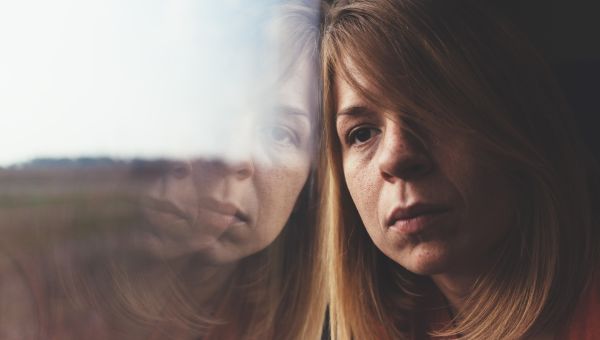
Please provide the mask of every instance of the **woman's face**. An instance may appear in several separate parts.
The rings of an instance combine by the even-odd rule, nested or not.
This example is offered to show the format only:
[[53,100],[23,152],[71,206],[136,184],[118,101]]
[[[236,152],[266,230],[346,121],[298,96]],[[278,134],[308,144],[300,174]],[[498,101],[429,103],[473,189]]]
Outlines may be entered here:
[[141,239],[145,247],[167,259],[185,255],[199,255],[202,260],[210,264],[230,263],[262,250],[279,235],[290,216],[299,194],[307,179],[311,165],[312,129],[315,99],[314,74],[305,64],[296,68],[290,77],[279,85],[276,92],[270,92],[271,98],[278,98],[270,115],[240,115],[237,126],[231,126],[231,133],[222,139],[229,153],[213,158],[201,158],[190,161],[173,163],[170,170],[150,187],[144,198],[144,211],[151,228]]
[[479,270],[489,262],[491,250],[506,233],[513,220],[511,186],[507,179],[477,156],[475,146],[464,135],[454,134],[450,131],[427,131],[418,139],[406,131],[407,127],[397,112],[386,112],[368,105],[346,81],[338,77],[335,81],[334,97],[337,109],[336,128],[342,151],[342,164],[347,187],[364,225],[373,242],[383,253],[408,270],[417,274],[430,275],[446,273],[467,273],[474,270]]

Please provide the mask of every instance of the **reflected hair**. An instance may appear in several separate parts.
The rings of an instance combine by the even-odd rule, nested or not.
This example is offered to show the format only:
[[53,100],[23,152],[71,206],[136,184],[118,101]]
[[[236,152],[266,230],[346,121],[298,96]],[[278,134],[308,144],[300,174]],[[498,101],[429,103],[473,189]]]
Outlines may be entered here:
[[[584,146],[576,130],[573,117],[543,60],[509,22],[484,1],[451,0],[358,0],[334,2],[326,19],[322,44],[324,138],[326,157],[321,169],[325,175],[324,198],[327,205],[323,222],[327,231],[331,329],[333,339],[401,339],[428,336],[449,336],[470,339],[513,339],[536,334],[544,330],[553,330],[571,316],[582,292],[589,286],[598,264],[598,214],[591,209],[598,196],[598,166]],[[436,289],[430,279],[409,272],[382,254],[370,240],[344,181],[340,145],[336,131],[336,105],[334,93],[336,76],[343,79],[369,104],[434,131],[440,128],[467,136],[478,148],[481,162],[488,162],[508,176],[517,191],[516,223],[496,251],[492,266],[478,278],[463,308],[450,324],[432,332],[424,329],[421,302]]]
[[[321,254],[323,246],[322,233],[318,232],[316,209],[319,202],[318,184],[313,167],[286,225],[273,243],[261,251],[241,260],[219,294],[220,302],[215,310],[202,310],[187,290],[186,274],[195,269],[192,260],[180,270],[173,268],[158,287],[149,287],[150,283],[135,277],[128,267],[123,265],[124,259],[111,257],[108,267],[96,266],[100,272],[85,277],[73,271],[62,279],[70,292],[76,292],[81,299],[79,303],[92,304],[109,313],[124,316],[140,325],[153,325],[157,322],[173,321],[205,339],[221,339],[231,335],[231,329],[243,339],[319,339],[322,333],[326,304],[326,291],[321,288],[324,284],[324,264]],[[286,37],[288,49],[280,55],[286,70],[297,67],[298,57],[307,58],[314,67],[312,71],[318,76],[319,36],[320,10],[313,1],[293,1],[292,4],[277,6],[275,17],[281,23],[277,27],[285,31],[277,32]],[[105,289],[97,289],[94,277],[110,277]],[[168,299],[177,303],[173,310],[164,311],[164,302]],[[318,122],[318,112],[314,112],[314,119]],[[321,98],[314,98],[316,104]]]

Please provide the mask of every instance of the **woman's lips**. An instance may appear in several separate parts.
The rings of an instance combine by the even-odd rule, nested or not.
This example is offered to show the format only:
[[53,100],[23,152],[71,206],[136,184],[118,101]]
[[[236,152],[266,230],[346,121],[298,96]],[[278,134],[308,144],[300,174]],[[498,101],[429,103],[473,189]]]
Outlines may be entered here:
[[395,208],[389,216],[386,224],[389,229],[406,234],[412,234],[421,232],[433,224],[439,219],[443,217],[451,209],[447,206],[434,204],[417,203],[410,206]]
[[248,216],[239,209],[234,204],[221,202],[210,198],[205,198],[200,201],[200,205],[194,216],[170,201],[151,197],[144,197],[142,201],[143,206],[150,211],[154,211],[172,216],[176,219],[183,220],[191,226],[207,227],[213,229],[223,230],[237,223],[245,223],[249,222]]
[[204,199],[198,211],[196,222],[200,225],[206,226],[222,230],[239,223],[247,223],[249,220],[246,214],[242,212],[236,205],[229,203],[222,202],[212,199]]
[[242,222],[241,220],[234,215],[229,214],[225,214],[210,210],[206,209],[199,209],[197,221],[197,224],[203,226],[208,227],[214,229],[222,230],[227,228],[234,224]]
[[142,198],[142,207],[150,211],[154,211],[163,213],[175,216],[180,219],[184,220],[191,223],[193,220],[192,216],[183,210],[173,203],[167,200],[154,198],[155,197],[146,196]]

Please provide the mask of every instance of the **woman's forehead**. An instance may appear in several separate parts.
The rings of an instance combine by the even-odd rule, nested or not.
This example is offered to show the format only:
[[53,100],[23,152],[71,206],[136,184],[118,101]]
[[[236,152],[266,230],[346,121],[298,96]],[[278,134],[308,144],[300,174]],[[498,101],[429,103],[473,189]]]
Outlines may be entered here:
[[316,61],[308,58],[301,58],[296,64],[292,66],[288,72],[276,82],[274,91],[278,105],[292,107],[299,111],[305,112],[311,117],[315,116],[319,101],[319,87],[316,65]]
[[352,106],[361,106],[368,107],[374,110],[383,111],[413,111],[411,102],[409,99],[409,93],[402,92],[406,85],[399,81],[387,81],[384,83],[378,81],[378,77],[372,74],[374,69],[368,65],[360,65],[349,58],[344,58],[344,61],[338,63],[334,67],[334,71],[330,80],[336,113],[343,111]]

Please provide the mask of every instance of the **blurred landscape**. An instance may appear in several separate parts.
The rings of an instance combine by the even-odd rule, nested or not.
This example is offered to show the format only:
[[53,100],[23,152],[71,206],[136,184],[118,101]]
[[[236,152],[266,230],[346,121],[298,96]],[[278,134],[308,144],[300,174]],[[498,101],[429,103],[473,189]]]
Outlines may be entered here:
[[62,269],[74,263],[100,264],[95,258],[101,258],[110,251],[105,240],[126,237],[128,231],[140,223],[138,202],[140,190],[145,182],[160,173],[167,162],[160,160],[119,160],[108,158],[83,157],[74,159],[42,158],[0,169],[0,339],[33,339],[40,335],[36,331],[41,324],[40,310],[50,315],[67,329],[75,329],[77,322],[72,326],[64,320],[71,305],[64,297],[60,280]]
[[138,209],[139,191],[145,180],[158,174],[166,162],[161,160],[120,160],[105,158],[82,157],[74,159],[58,158],[42,158],[0,169],[0,230],[3,250],[18,248],[18,253],[42,251],[54,242],[76,241],[88,245],[94,243],[94,237],[101,233],[111,230],[127,229],[135,221]]

